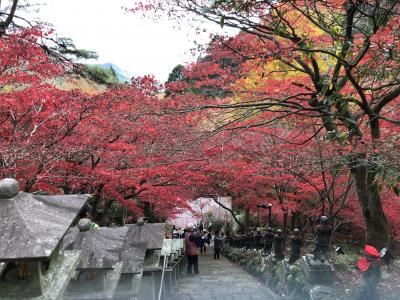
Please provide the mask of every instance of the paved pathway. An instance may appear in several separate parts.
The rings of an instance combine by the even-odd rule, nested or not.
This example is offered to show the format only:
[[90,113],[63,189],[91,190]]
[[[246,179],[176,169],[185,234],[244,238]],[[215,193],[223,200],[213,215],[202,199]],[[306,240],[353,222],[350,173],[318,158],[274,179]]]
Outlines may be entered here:
[[281,298],[276,295],[264,285],[258,281],[238,265],[230,261],[221,255],[220,260],[214,260],[212,254],[212,247],[208,247],[210,249],[206,255],[199,255],[199,268],[200,274],[185,275],[178,284],[173,294],[168,300],[240,300],[262,300],[276,300]]

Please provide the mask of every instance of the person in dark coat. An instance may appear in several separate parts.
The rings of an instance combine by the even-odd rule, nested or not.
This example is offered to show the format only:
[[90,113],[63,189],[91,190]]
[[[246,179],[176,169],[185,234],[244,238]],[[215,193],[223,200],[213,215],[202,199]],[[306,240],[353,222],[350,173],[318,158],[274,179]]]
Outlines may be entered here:
[[204,228],[203,233],[201,233],[200,250],[201,255],[206,253],[207,236],[206,230]]
[[211,232],[208,232],[207,235],[207,245],[210,245],[212,239],[212,235]]
[[214,260],[217,259],[219,260],[220,258],[220,252],[224,244],[224,238],[223,234],[220,235],[218,231],[215,232],[214,241]]

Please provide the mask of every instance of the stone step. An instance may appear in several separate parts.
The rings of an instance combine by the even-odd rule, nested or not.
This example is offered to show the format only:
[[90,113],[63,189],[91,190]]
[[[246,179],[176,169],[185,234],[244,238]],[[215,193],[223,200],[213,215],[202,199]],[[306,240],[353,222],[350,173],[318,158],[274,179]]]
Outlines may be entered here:
[[205,300],[209,299],[228,300],[259,300],[277,300],[282,298],[275,294],[268,288],[236,264],[230,261],[221,255],[220,260],[214,260],[211,251],[199,256],[199,274],[186,274],[179,282],[177,286],[172,292],[168,300]]

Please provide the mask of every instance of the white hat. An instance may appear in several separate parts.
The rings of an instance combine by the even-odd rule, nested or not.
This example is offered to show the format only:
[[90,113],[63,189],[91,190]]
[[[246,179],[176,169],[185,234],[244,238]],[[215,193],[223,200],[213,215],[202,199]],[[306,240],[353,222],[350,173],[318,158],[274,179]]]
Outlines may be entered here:
[[192,222],[191,224],[190,222],[187,226],[187,228],[192,228],[193,226]]

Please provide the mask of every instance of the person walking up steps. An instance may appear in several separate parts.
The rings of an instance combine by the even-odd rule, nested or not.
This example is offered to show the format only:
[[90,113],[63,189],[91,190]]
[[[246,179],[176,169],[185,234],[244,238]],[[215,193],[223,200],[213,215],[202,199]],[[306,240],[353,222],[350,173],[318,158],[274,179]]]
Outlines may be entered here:
[[208,232],[207,235],[207,245],[210,245],[211,244],[212,236],[211,232]]
[[214,260],[217,259],[219,260],[220,258],[220,252],[223,246],[224,242],[224,237],[222,232],[221,236],[218,231],[215,232],[214,241]]
[[204,229],[202,235],[202,239],[200,243],[200,253],[202,254],[204,253],[205,255],[206,251],[207,237],[207,233],[206,229]]
[[187,273],[190,274],[192,273],[192,269],[194,269],[194,273],[198,274],[199,273],[198,264],[198,253],[199,255],[198,246],[199,238],[201,241],[201,237],[194,228],[192,224],[189,224],[188,227],[185,237],[185,241],[187,260]]

